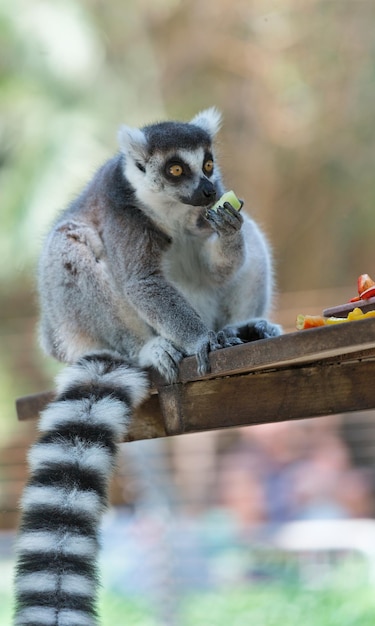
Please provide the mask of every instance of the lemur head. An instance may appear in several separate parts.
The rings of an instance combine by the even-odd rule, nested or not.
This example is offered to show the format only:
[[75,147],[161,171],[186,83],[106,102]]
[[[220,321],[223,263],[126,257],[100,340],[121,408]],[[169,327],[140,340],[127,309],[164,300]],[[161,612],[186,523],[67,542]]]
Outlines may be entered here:
[[122,152],[125,156],[123,173],[134,189],[138,199],[147,207],[162,218],[172,217],[171,212],[189,211],[193,207],[211,207],[223,191],[219,169],[215,162],[213,150],[213,140],[220,126],[221,116],[215,107],[201,112],[188,123],[168,121],[146,126],[140,129],[122,126],[119,132],[119,141]]

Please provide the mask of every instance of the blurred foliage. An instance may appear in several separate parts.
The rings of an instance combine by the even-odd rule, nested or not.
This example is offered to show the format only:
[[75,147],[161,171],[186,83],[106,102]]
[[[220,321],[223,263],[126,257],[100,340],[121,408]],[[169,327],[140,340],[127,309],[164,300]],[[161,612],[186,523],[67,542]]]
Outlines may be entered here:
[[[373,587],[360,578],[361,583],[355,584],[356,578],[352,576],[348,579],[347,570],[342,579],[316,589],[300,585],[287,585],[280,582],[268,582],[244,585],[236,589],[232,587],[219,590],[204,590],[186,595],[181,604],[181,612],[178,623],[182,626],[225,626],[229,624],[236,626],[246,626],[250,624],[258,624],[264,626],[278,626],[283,623],[293,626],[298,626],[302,623],[306,626],[372,626],[375,606]],[[101,596],[100,613],[103,626],[109,626],[126,623],[132,626],[159,626],[163,623],[155,615],[155,606],[150,605],[144,597],[142,600],[123,594],[106,591]],[[11,616],[11,600],[9,594],[0,591],[0,616],[2,625],[10,624]],[[349,573],[359,575],[357,570]]]
[[224,176],[265,228],[274,249],[277,281],[281,291],[354,285],[359,273],[374,272],[373,249],[375,182],[375,127],[373,120],[375,89],[375,40],[373,36],[375,6],[372,0],[305,0],[218,0],[206,4],[198,0],[81,0],[0,0],[0,185],[1,227],[0,304],[1,339],[5,341],[0,360],[0,384],[7,397],[0,404],[5,406],[10,395],[40,389],[49,379],[31,337],[35,321],[34,274],[42,237],[52,219],[84,183],[99,164],[116,150],[116,132],[120,123],[142,124],[166,117],[188,119],[201,108],[215,104],[225,113],[219,148]]

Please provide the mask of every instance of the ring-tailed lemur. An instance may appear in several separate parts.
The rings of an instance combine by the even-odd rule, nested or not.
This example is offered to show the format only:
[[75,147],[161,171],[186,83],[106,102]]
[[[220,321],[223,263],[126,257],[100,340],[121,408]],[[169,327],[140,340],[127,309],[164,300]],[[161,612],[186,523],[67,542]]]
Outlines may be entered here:
[[40,421],[41,437],[29,453],[31,476],[22,500],[23,512],[18,540],[15,626],[94,626],[95,619],[97,538],[100,515],[107,498],[107,488],[117,444],[125,434],[131,410],[145,397],[147,384],[142,368],[155,367],[170,383],[176,380],[181,358],[196,353],[201,374],[209,370],[209,351],[245,341],[278,335],[281,328],[265,320],[272,290],[272,271],[268,245],[257,224],[249,217],[233,209],[230,204],[213,211],[212,206],[224,190],[212,143],[221,122],[217,109],[207,109],[188,123],[164,122],[137,129],[122,127],[119,134],[120,153],[102,166],[87,187],[56,222],[46,240],[39,266],[39,285],[41,309],[41,341],[46,352],[69,364],[58,384],[58,397],[44,412]]
[[156,367],[169,382],[176,380],[179,362],[184,355],[197,354],[200,372],[208,370],[208,352],[212,349],[239,342],[238,334],[241,338],[269,336],[279,332],[278,327],[258,319],[268,310],[272,282],[268,245],[254,221],[229,206],[215,211],[209,209],[223,192],[219,169],[215,161],[212,143],[219,126],[219,114],[212,109],[201,113],[189,123],[166,122],[137,129],[122,127],[119,134],[121,152],[100,169],[86,188],[57,221],[46,241],[40,262],[39,277],[41,304],[41,339],[45,350],[62,361],[74,362],[80,356],[93,349],[111,349],[127,357],[132,364]]

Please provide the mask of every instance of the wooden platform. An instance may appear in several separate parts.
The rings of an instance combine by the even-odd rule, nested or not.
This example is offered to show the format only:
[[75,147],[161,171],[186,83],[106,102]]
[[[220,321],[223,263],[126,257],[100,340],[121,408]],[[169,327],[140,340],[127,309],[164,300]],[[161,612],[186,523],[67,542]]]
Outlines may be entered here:
[[[181,363],[179,383],[166,386],[160,378],[152,377],[154,388],[150,396],[137,411],[126,441],[162,437],[209,430],[296,419],[375,408],[375,318],[363,320],[291,333],[272,339],[259,341],[217,351],[210,355],[211,373],[202,378],[197,375],[195,357],[188,357]],[[47,392],[21,398],[17,402],[17,413],[20,420],[35,418],[48,402],[53,399],[53,393]]]

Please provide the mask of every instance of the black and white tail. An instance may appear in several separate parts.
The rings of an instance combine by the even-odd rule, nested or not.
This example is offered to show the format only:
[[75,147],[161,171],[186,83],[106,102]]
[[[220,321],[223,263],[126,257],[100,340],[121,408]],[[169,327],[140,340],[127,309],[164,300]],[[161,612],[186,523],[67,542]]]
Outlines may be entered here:
[[42,434],[29,452],[30,477],[22,498],[22,515],[17,544],[17,561],[15,585],[16,605],[14,626],[93,626],[97,624],[96,603],[98,584],[97,560],[98,550],[98,529],[103,511],[107,503],[108,484],[114,467],[117,446],[126,432],[132,409],[147,396],[147,380],[144,373],[128,366],[122,358],[109,352],[98,352],[86,356],[64,370],[58,379],[58,396],[41,415],[39,429]]

